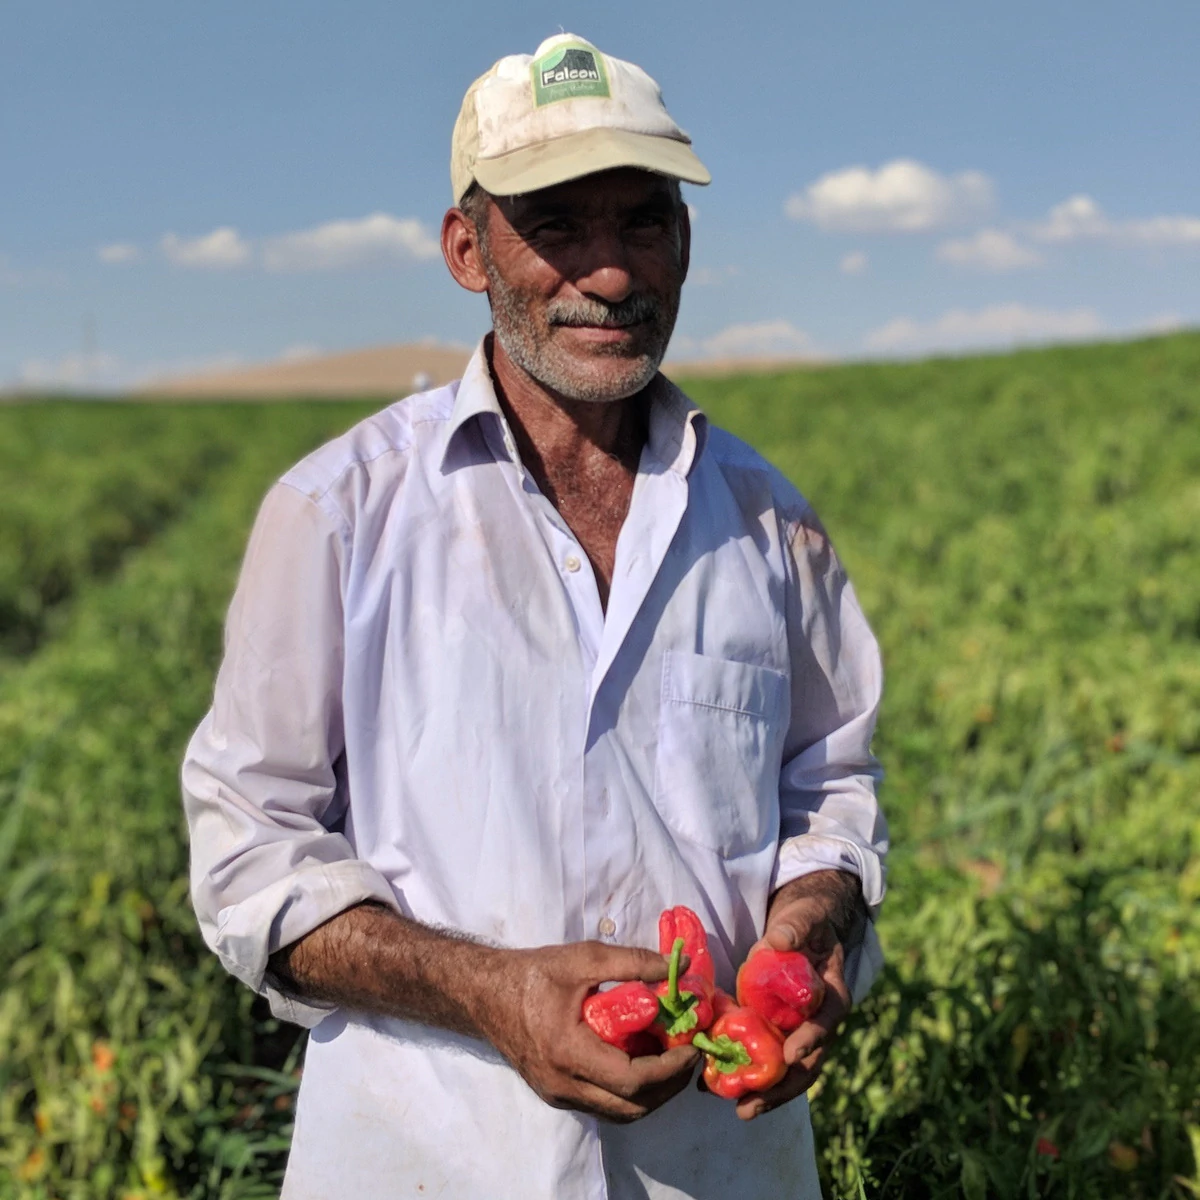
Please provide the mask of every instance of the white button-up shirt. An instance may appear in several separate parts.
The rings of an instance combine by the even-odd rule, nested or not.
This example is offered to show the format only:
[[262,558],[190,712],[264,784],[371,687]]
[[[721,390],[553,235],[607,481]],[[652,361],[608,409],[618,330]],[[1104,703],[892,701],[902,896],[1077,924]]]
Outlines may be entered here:
[[[807,1105],[802,1099],[750,1124],[736,1120],[731,1104],[690,1088],[643,1121],[622,1127],[547,1106],[487,1044],[408,1022],[300,1004],[272,991],[264,975],[269,955],[353,904],[375,898],[418,920],[514,948],[592,939],[655,948],[660,910],[685,903],[704,919],[723,988],[761,932],[771,888],[809,871],[835,867],[858,873],[869,906],[882,900],[886,827],[875,800],[877,765],[868,751],[882,684],[877,647],[837,558],[806,500],[752,449],[714,426],[662,376],[652,385],[649,433],[619,541],[606,613],[585,551],[521,465],[480,347],[461,382],[400,401],[304,459],[269,492],[254,528],[230,616],[214,703],[188,748],[182,783],[192,838],[192,893],[204,936],[232,974],[270,995],[277,1014],[311,1027],[284,1197],[325,1198],[777,1197],[818,1195]],[[856,965],[860,994],[877,964],[873,933]]]

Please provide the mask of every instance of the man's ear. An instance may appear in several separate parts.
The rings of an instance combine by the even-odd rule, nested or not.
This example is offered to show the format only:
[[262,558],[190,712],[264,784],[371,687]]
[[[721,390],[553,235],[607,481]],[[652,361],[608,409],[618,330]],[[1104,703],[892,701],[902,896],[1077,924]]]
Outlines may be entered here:
[[473,222],[459,208],[451,208],[444,215],[441,232],[441,246],[444,259],[455,281],[465,289],[477,293],[485,293],[488,289],[488,279],[479,245],[478,234]]

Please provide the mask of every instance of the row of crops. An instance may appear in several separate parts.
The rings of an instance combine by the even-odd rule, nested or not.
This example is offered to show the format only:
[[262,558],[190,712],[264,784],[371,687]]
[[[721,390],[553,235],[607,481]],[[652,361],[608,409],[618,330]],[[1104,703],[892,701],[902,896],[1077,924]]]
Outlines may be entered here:
[[[0,426],[83,425],[94,436],[94,452],[80,457],[99,499],[112,494],[111,480],[139,479],[146,490],[175,487],[174,518],[141,548],[132,523],[118,571],[106,575],[79,557],[70,602],[45,614],[57,632],[33,654],[4,662],[0,686],[0,975],[0,1177],[0,1194],[37,1197],[273,1194],[268,1168],[280,1160],[295,1085],[295,1036],[271,1022],[227,979],[198,941],[186,893],[186,858],[177,781],[182,748],[210,697],[222,621],[249,523],[266,486],[288,463],[353,420],[354,411],[337,405],[218,406],[172,409],[54,404],[0,410]],[[105,525],[110,515],[86,503],[57,508],[60,479],[32,471],[25,500],[57,538],[77,523]],[[191,447],[210,463],[202,488],[173,471],[172,445]]]
[[[695,381],[688,389],[713,417],[759,446],[800,484],[830,525],[884,648],[889,680],[877,749],[889,772],[885,795],[895,841],[882,929],[889,971],[850,1024],[813,1107],[830,1196],[1198,1196],[1200,1187],[1200,337],[1184,335],[1140,343],[899,366],[850,366],[783,375]],[[51,403],[0,407],[0,463],[11,486],[0,514],[0,1195],[31,1199],[274,1196],[289,1132],[303,1044],[223,974],[197,937],[186,894],[186,847],[176,785],[182,747],[209,701],[225,608],[257,501],[282,468],[374,407],[340,403],[161,406]]]

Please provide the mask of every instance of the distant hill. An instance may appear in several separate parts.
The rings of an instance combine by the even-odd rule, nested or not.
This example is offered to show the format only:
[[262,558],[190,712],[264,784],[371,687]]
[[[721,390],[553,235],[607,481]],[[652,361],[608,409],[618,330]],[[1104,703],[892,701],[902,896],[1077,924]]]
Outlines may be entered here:
[[[139,395],[172,398],[323,396],[399,396],[460,378],[472,351],[463,347],[419,343],[377,347],[235,369],[222,370],[151,381],[136,389]],[[806,365],[795,360],[755,358],[667,362],[664,370],[673,377],[717,375],[784,369]]]
[[470,355],[468,348],[418,343],[377,347],[230,370],[211,371],[188,376],[151,381],[138,389],[139,394],[176,398],[205,397],[356,396],[396,396],[459,379]]

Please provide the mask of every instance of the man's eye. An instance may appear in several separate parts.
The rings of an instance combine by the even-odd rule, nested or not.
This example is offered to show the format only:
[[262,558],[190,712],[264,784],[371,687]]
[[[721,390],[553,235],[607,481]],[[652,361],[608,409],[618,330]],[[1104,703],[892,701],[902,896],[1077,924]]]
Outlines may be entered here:
[[564,218],[552,218],[536,223],[532,230],[533,236],[558,236],[569,235],[573,230],[572,223]]
[[669,219],[666,214],[649,212],[635,215],[630,222],[631,229],[638,231],[654,231],[665,230],[669,224]]

